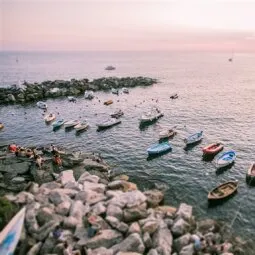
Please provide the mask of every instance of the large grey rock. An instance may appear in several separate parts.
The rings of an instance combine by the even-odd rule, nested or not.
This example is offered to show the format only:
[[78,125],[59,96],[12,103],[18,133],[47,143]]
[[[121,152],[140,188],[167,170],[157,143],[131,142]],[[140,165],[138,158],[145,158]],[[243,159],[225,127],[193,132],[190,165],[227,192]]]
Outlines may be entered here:
[[39,252],[40,255],[48,254],[52,253],[52,252],[54,248],[57,243],[57,239],[53,237],[48,237],[43,244],[40,250],[40,254]]
[[192,206],[188,205],[184,203],[181,203],[176,213],[176,217],[178,217],[182,218],[187,221],[190,221],[192,217]]
[[189,245],[183,247],[180,252],[179,255],[193,255],[194,253],[194,245],[193,244],[189,244]]
[[158,221],[152,220],[148,221],[142,226],[142,231],[144,232],[148,232],[149,234],[153,234],[157,229],[159,225]]
[[83,190],[86,191],[93,191],[99,193],[104,193],[105,191],[105,186],[104,184],[96,183],[85,181],[83,184]]
[[100,193],[90,190],[85,190],[87,191],[81,191],[76,195],[75,200],[80,200],[84,203],[87,203],[91,205],[98,203],[98,202],[106,200],[106,196],[105,198],[104,194]]
[[24,174],[28,172],[31,164],[32,163],[28,162],[24,161],[26,162],[13,163],[5,165],[6,164],[0,164],[0,172],[5,173],[11,173],[15,175],[13,176],[20,174]]
[[109,204],[107,208],[106,214],[108,215],[106,216],[111,216],[115,217],[120,220],[122,220],[123,216],[123,212],[121,208],[115,205]]
[[25,178],[20,176],[16,177],[15,177],[10,181],[14,184],[18,184],[23,183],[25,182]]
[[14,202],[20,204],[28,204],[33,202],[34,200],[34,195],[30,193],[23,191],[19,193],[18,193]]
[[171,229],[172,232],[174,236],[180,236],[184,234],[189,231],[190,227],[190,224],[186,222],[186,221],[181,218],[180,218],[176,220],[173,225]]
[[100,179],[99,177],[95,175],[91,175],[90,173],[86,172],[85,172],[79,177],[78,182],[78,183],[83,184],[85,181],[94,183],[98,183],[99,179]]
[[145,247],[142,240],[140,235],[138,233],[134,233],[128,236],[128,237],[118,244],[115,245],[110,248],[114,251],[114,253],[121,251],[124,252],[133,252],[144,253]]
[[153,248],[152,247],[152,240],[150,234],[147,232],[146,231],[143,235],[143,241],[147,249]]
[[129,227],[126,223],[122,222],[120,222],[116,227],[117,230],[124,234],[128,231]]
[[88,171],[94,169],[92,170],[96,170],[104,172],[108,172],[110,168],[109,167],[109,166],[104,164],[98,163],[97,162],[92,160],[93,159],[85,159],[83,162],[85,170],[87,170]]
[[149,190],[144,192],[144,194],[147,198],[147,202],[149,207],[154,207],[158,206],[163,199],[164,198],[164,194],[160,191],[155,189],[156,190]]
[[59,180],[63,186],[69,182],[75,182],[75,180],[73,174],[73,170],[64,170],[66,171],[62,171],[59,175]]
[[134,207],[138,206],[146,201],[146,197],[142,192],[138,190],[134,190],[134,191],[119,193],[121,194],[117,195],[110,199],[109,204],[111,204],[119,206],[121,208],[127,207],[128,208]]
[[186,234],[174,240],[174,247],[177,252],[181,252],[180,251],[183,247],[188,245],[190,242],[191,238],[191,234],[189,233]]
[[53,206],[53,208],[49,206],[50,207],[42,207],[38,210],[37,215],[37,220],[40,226],[44,225],[46,223],[55,219],[54,208]]
[[123,210],[123,221],[126,222],[136,221],[147,217],[148,215],[146,208],[143,204],[140,205],[135,207],[129,208]]
[[99,234],[93,237],[86,241],[86,243],[79,245],[84,245],[88,248],[94,249],[102,247],[109,248],[116,244],[121,242],[123,238],[121,233],[120,233],[117,231],[109,229],[104,229],[106,230],[101,230]]
[[140,234],[141,233],[141,229],[139,224],[137,223],[139,222],[133,222],[130,226],[128,232],[129,234],[136,233]]
[[69,202],[70,200],[69,196],[66,195],[64,189],[54,189],[56,190],[52,190],[49,194],[49,198],[52,203],[57,206],[59,204],[65,202]]
[[59,204],[58,205],[55,209],[56,213],[61,214],[59,215],[67,216],[69,213],[72,202],[67,200],[68,201],[65,201]]
[[147,255],[158,255],[158,253],[156,249],[150,249]]
[[113,250],[111,249],[107,249],[103,247],[99,247],[101,248],[93,249],[95,250],[89,249],[87,251],[87,255],[113,255]]
[[106,212],[106,208],[102,202],[100,202],[91,207],[91,210],[93,214],[98,215],[104,214]]
[[153,235],[152,239],[153,243],[153,247],[157,249],[157,252],[161,255],[166,255],[171,254],[172,250],[172,246],[173,240],[172,234],[169,229],[168,229],[166,224],[162,221],[161,221],[157,230]]
[[28,255],[35,255],[39,254],[39,252],[42,246],[42,242],[39,242],[37,243],[31,247],[27,254]]

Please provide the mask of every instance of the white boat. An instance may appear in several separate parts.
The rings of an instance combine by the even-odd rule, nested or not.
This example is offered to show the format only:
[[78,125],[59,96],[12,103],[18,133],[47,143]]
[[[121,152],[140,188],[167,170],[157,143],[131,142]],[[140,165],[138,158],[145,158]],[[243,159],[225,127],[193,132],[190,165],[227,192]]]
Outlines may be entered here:
[[79,124],[81,122],[78,120],[69,120],[71,121],[67,121],[64,123],[64,127],[66,128],[73,127]]
[[93,99],[94,97],[94,92],[91,90],[86,90],[84,94],[85,99]]
[[166,130],[162,130],[159,134],[159,139],[161,139],[159,140],[168,138],[173,137],[176,133],[176,131],[172,129],[164,129]]
[[48,123],[56,119],[56,115],[52,113],[48,114],[44,117],[45,122]]
[[67,97],[69,102],[76,102],[77,100],[77,98],[73,96],[69,96]]
[[83,130],[87,129],[89,126],[89,125],[86,121],[82,121],[84,122],[81,122],[78,124],[74,126],[74,128],[77,132]]
[[118,95],[119,94],[119,90],[114,88],[112,88],[111,91],[113,94],[117,94]]
[[219,169],[227,166],[233,164],[236,158],[236,154],[235,151],[231,150],[226,152],[225,152],[221,154],[217,159],[216,157],[216,165],[217,169]]
[[184,141],[186,144],[187,145],[193,144],[198,142],[202,140],[203,138],[203,131],[199,131],[199,132],[193,134],[184,139]]
[[153,108],[148,112],[143,114],[140,119],[140,124],[145,124],[143,123],[151,122],[158,119],[163,116],[163,113],[157,108]]
[[105,70],[113,70],[117,69],[113,66],[110,65],[106,67]]
[[39,101],[36,103],[37,107],[38,107],[42,109],[47,109],[47,104],[46,103],[42,101]]
[[128,88],[124,87],[122,88],[122,92],[128,94],[129,92]]
[[110,118],[108,119],[97,124],[96,124],[98,128],[99,129],[103,129],[108,128],[115,125],[119,124],[122,122],[118,119],[112,118]]
[[21,234],[24,222],[26,208],[24,207],[17,213],[5,227],[0,233],[0,254],[3,255],[9,255],[14,254],[17,245]]

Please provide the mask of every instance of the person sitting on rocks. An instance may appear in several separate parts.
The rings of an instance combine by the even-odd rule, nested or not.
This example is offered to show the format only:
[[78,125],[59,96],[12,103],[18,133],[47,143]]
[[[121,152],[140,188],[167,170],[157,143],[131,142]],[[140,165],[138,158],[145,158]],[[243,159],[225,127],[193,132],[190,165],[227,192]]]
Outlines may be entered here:
[[15,153],[17,149],[17,145],[15,144],[11,144],[8,146],[8,150],[11,152],[14,152]]
[[41,169],[43,162],[43,160],[41,156],[37,155],[36,156],[35,158],[36,166],[38,166],[39,169]]
[[55,154],[53,158],[53,162],[58,166],[62,166],[62,161],[59,154]]
[[62,229],[59,225],[57,226],[56,227],[53,231],[52,233],[54,238],[58,239],[61,235],[63,230]]
[[56,148],[52,143],[51,146],[50,146],[52,154],[54,155],[59,152],[57,150]]

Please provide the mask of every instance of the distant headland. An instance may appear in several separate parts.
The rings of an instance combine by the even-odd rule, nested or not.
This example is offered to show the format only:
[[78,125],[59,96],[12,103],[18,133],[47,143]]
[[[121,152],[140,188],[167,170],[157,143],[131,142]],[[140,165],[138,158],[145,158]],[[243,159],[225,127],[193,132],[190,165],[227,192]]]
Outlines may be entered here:
[[78,80],[74,79],[68,80],[64,80],[44,81],[41,83],[29,83],[25,81],[21,86],[15,84],[8,87],[0,88],[0,104],[14,104],[16,103],[21,104],[50,98],[54,98],[66,96],[76,96],[83,95],[86,90],[101,91],[108,91],[108,90],[126,87],[128,88],[140,86],[148,86],[158,82],[157,80],[152,78],[144,77],[138,76],[140,77],[125,77],[121,78],[115,77],[106,77],[95,79],[91,81],[87,78]]

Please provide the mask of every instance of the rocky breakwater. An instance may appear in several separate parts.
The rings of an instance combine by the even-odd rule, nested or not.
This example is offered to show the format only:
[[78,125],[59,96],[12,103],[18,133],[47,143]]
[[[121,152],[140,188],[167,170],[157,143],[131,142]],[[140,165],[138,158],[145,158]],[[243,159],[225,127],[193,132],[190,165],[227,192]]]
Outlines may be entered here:
[[177,208],[161,205],[165,194],[156,189],[143,192],[137,189],[137,185],[129,181],[127,176],[114,177],[111,181],[89,171],[84,172],[76,179],[73,170],[69,169],[61,172],[55,181],[45,183],[40,186],[36,183],[32,183],[27,191],[23,191],[15,195],[9,193],[4,197],[19,207],[26,206],[25,226],[18,249],[19,254],[33,255],[38,254],[76,254],[99,255],[139,255],[143,254],[154,255],[165,255],[220,254],[224,255],[245,254],[241,247],[241,241],[237,244],[237,239],[226,240],[226,231],[221,225],[213,220],[195,221],[192,211],[192,206],[183,203]]
[[49,81],[45,81],[41,83],[30,83],[26,82],[21,86],[13,85],[9,87],[5,88],[0,88],[0,104],[26,103],[35,101],[44,100],[48,98],[55,98],[63,96],[76,96],[83,95],[86,90],[100,91],[101,90],[106,91],[112,88],[132,87],[141,86],[148,86],[153,84],[157,82],[156,80],[151,78],[145,77],[126,77],[122,78],[114,77],[109,77],[105,78],[101,78],[90,81],[87,79],[75,80],[77,79],[72,79],[69,81],[61,80]]

